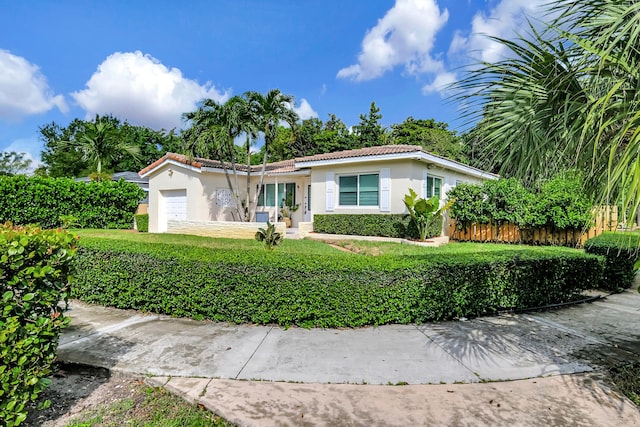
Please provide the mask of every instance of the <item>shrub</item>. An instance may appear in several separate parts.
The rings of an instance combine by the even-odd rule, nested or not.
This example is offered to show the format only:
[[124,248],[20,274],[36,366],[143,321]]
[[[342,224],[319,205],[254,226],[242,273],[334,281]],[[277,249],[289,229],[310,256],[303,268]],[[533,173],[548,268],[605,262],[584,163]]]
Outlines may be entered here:
[[133,216],[136,224],[136,227],[139,232],[148,232],[149,220],[149,215],[147,214],[137,214]]
[[146,194],[135,184],[123,181],[77,182],[67,178],[29,177],[18,175],[9,177],[0,177],[0,223],[8,221],[18,225],[37,224],[44,228],[54,228],[63,225],[63,218],[74,216],[77,228],[130,228],[138,203]]
[[637,269],[636,264],[640,256],[640,235],[633,233],[625,233],[607,232],[599,236],[590,239],[585,242],[585,252],[604,256],[606,260],[603,275],[602,288],[612,291],[620,291],[632,286]]
[[[314,231],[319,233],[353,235],[401,238],[410,238],[415,239],[419,238],[418,230],[409,215],[395,214],[316,214],[314,217]],[[440,217],[429,226],[427,233],[427,237],[441,236],[442,224],[442,217]]]
[[448,198],[454,201],[450,214],[460,227],[466,228],[473,223],[481,224],[496,223],[511,223],[523,228],[553,227],[558,230],[583,229],[591,224],[593,202],[584,193],[580,179],[569,175],[556,177],[542,184],[538,191],[530,191],[514,178],[489,181],[479,184],[459,184],[448,192]]
[[412,323],[491,313],[503,309],[515,309],[567,301],[583,290],[597,285],[602,273],[602,258],[566,248],[527,248],[511,246],[504,250],[487,253],[472,251],[453,255],[439,250],[425,250],[425,254],[405,257],[387,255],[375,257],[340,253],[293,255],[285,250],[265,252],[257,245],[252,249],[215,249],[192,246],[84,238],[75,262],[78,272],[73,295],[87,302],[181,316],[219,321],[324,327],[353,327],[394,323]]
[[45,378],[51,371],[50,366],[55,358],[60,329],[68,324],[68,318],[63,316],[63,308],[58,305],[60,301],[66,302],[68,298],[68,280],[71,269],[70,261],[74,254],[75,237],[70,233],[60,230],[43,230],[33,227],[14,227],[6,224],[0,227],[0,292],[3,310],[0,319],[0,419],[8,426],[20,424],[26,417],[25,404],[36,399],[38,395],[50,382]]

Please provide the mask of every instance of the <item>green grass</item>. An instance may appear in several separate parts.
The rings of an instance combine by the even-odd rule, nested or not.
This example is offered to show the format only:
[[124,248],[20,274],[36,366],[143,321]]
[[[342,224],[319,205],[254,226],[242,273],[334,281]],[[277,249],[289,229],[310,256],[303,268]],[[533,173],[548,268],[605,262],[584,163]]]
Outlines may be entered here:
[[[215,238],[177,234],[138,233],[125,230],[81,229],[71,231],[79,236],[82,242],[98,239],[103,240],[126,241],[141,243],[176,245],[210,249],[251,251],[264,252],[264,244],[253,239],[235,239]],[[302,240],[284,239],[281,245],[276,248],[274,252],[281,252],[287,254],[311,254],[322,255],[339,253],[339,251],[323,243],[309,240]]]
[[197,427],[224,427],[233,425],[221,418],[197,405],[187,403],[182,399],[168,393],[165,389],[158,387],[148,387],[140,384],[134,390],[132,397],[121,399],[107,405],[103,405],[99,408],[81,414],[69,423],[67,427],[115,426],[174,427],[192,426]]

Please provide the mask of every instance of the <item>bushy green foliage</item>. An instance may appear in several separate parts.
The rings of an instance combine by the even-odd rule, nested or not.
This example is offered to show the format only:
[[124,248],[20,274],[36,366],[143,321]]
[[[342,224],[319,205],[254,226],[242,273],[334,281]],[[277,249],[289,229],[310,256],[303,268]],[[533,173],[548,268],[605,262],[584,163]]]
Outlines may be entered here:
[[536,194],[535,199],[526,219],[526,224],[530,227],[551,226],[557,229],[579,229],[588,228],[592,221],[593,200],[587,197],[583,189],[581,181],[574,177],[557,176],[544,183]]
[[640,235],[635,233],[611,232],[606,232],[599,236],[590,239],[586,241],[584,246],[587,253],[605,256],[606,261],[603,276],[602,288],[614,291],[620,291],[632,286],[637,269],[637,264],[640,257]]
[[135,214],[134,217],[137,229],[140,232],[148,232],[149,222],[149,215],[147,214]]
[[[317,214],[314,217],[314,231],[320,233],[349,235],[370,236],[390,237],[397,238],[410,238],[415,239],[419,238],[418,230],[408,215],[395,214]],[[428,238],[441,235],[442,223],[442,216],[429,225],[426,236]]]
[[444,207],[440,208],[440,201],[438,197],[434,196],[428,199],[419,198],[416,192],[411,188],[409,188],[409,194],[406,195],[403,201],[409,213],[412,223],[418,231],[420,242],[425,240],[430,229],[432,229],[434,224],[442,221],[442,213],[448,209],[451,205],[452,201],[448,202]]
[[76,237],[69,233],[61,230],[43,230],[33,227],[19,228],[6,224],[0,227],[0,293],[2,300],[2,311],[0,315],[0,418],[5,426],[19,425],[26,417],[25,404],[36,399],[39,394],[50,382],[45,378],[51,371],[50,367],[55,358],[60,330],[68,324],[68,318],[63,316],[63,308],[58,305],[60,301],[67,302],[69,289],[68,280],[71,270],[70,260],[74,257]]
[[90,303],[219,321],[324,327],[347,327],[440,320],[567,301],[582,290],[597,286],[602,272],[602,258],[565,248],[506,246],[504,250],[485,252],[472,250],[454,254],[440,248],[427,248],[411,256],[384,255],[375,257],[338,252],[324,253],[305,252],[303,244],[317,245],[317,242],[296,242],[295,251],[287,251],[285,241],[281,251],[265,252],[257,242],[245,242],[242,248],[233,249],[150,242],[83,237],[76,263],[78,271],[74,296]]
[[137,185],[120,180],[116,182],[110,181],[83,183],[64,178],[27,177],[19,175],[10,177],[0,177],[0,223],[8,221],[19,225],[38,224],[43,228],[54,228],[63,224],[61,217],[72,215],[77,219],[76,226],[82,228],[130,228],[139,202],[146,195]]
[[521,228],[552,227],[559,230],[580,229],[587,228],[591,224],[593,203],[585,194],[579,178],[568,176],[558,176],[542,184],[540,189],[532,191],[527,189],[515,178],[487,181],[481,184],[459,184],[448,192],[449,200],[455,200],[450,211],[451,216],[462,227],[467,227],[471,224],[506,223],[516,224]]

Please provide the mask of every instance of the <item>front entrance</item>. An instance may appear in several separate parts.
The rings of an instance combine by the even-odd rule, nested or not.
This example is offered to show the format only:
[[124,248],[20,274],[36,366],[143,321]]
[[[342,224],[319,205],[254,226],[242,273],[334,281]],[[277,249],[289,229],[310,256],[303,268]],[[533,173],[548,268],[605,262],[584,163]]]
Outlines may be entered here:
[[304,217],[303,221],[306,222],[311,222],[312,215],[311,206],[311,186],[310,182],[306,181],[305,180],[304,188],[305,186],[304,201]]

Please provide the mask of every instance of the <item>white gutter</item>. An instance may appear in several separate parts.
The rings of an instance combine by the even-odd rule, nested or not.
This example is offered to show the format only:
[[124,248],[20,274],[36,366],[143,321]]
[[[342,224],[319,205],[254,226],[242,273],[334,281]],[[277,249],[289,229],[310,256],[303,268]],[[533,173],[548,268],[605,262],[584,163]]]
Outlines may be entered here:
[[437,156],[420,151],[412,151],[414,152],[399,153],[380,155],[374,155],[334,159],[311,161],[295,162],[295,168],[310,168],[322,166],[345,165],[345,164],[371,162],[412,159],[429,163],[451,170],[463,173],[475,177],[489,179],[498,179],[499,176],[485,171]]

